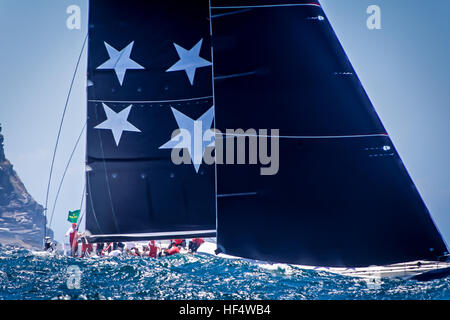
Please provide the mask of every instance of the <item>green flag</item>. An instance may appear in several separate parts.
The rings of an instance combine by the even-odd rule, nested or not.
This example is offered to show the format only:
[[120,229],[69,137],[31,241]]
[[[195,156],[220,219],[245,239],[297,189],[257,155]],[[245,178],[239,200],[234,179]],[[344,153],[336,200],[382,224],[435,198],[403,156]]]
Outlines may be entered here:
[[69,222],[73,223],[77,223],[79,215],[80,215],[80,210],[76,210],[74,211],[69,211],[68,220]]

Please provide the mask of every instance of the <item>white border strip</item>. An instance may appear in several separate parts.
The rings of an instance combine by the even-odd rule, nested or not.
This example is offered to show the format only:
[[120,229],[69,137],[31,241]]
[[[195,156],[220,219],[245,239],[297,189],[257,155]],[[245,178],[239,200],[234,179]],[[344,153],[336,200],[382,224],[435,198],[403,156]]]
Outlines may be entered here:
[[108,234],[94,235],[90,235],[87,237],[97,238],[118,237],[142,238],[147,237],[160,237],[167,236],[188,235],[199,235],[203,234],[216,233],[216,232],[215,228],[214,230],[207,230],[187,231],[183,231],[163,232],[145,233],[123,234]]
[[211,7],[211,9],[232,9],[251,8],[256,8],[275,7],[282,7],[301,6],[309,6],[320,7],[321,9],[321,5],[320,4],[310,3],[303,3],[301,4],[283,4],[263,5],[243,6],[223,6]]
[[88,102],[93,102],[112,103],[128,103],[133,104],[133,103],[137,104],[141,104],[162,103],[180,102],[189,101],[193,101],[197,100],[210,99],[214,97],[212,96],[205,96],[203,97],[191,98],[181,99],[171,100],[167,100],[143,101],[122,100],[115,100],[117,101],[111,100],[88,100]]

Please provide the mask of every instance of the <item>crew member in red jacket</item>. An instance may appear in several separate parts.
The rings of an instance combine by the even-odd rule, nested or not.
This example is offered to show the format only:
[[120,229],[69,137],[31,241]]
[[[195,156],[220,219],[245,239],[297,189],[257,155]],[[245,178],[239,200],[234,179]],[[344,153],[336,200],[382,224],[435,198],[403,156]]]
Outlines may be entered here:
[[171,242],[169,246],[169,249],[173,247],[174,246],[181,247],[185,247],[186,245],[186,241],[183,239],[171,239]]
[[202,244],[205,242],[202,238],[193,238],[189,243],[189,248],[193,253],[196,252],[201,245]]
[[158,247],[156,245],[154,240],[151,240],[148,245],[149,247],[149,252],[148,256],[154,258],[158,257],[157,256],[158,251]]
[[76,253],[78,248],[78,234],[77,227],[76,223],[72,223],[72,225],[66,233],[66,236],[68,236],[71,250],[71,255],[74,256],[75,256]]
[[180,252],[180,248],[178,246],[174,245],[165,252],[166,255],[172,255],[176,254]]

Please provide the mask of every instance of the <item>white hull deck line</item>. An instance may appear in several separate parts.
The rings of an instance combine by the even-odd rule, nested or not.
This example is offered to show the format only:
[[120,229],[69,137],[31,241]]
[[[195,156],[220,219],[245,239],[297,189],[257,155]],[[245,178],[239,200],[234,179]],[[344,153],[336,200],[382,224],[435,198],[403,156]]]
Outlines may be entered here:
[[383,266],[375,266],[355,268],[344,268],[322,267],[296,266],[304,269],[308,269],[318,271],[325,271],[346,276],[366,278],[393,278],[408,279],[413,277],[430,271],[446,269],[450,267],[450,263],[445,262],[427,261],[420,260]]
[[[334,267],[320,267],[297,265],[290,265],[294,267],[306,270],[313,270],[319,272],[328,272],[345,276],[373,279],[382,278],[390,278],[409,279],[415,276],[420,275],[433,270],[442,270],[450,267],[450,263],[446,262],[428,261],[421,260],[382,266],[375,266],[354,268]],[[201,245],[197,252],[200,253],[213,255],[221,258],[234,259],[240,259],[254,263],[268,269],[283,269],[287,266],[286,264],[272,263],[247,259],[223,254],[215,254],[216,244],[211,242],[206,242]]]

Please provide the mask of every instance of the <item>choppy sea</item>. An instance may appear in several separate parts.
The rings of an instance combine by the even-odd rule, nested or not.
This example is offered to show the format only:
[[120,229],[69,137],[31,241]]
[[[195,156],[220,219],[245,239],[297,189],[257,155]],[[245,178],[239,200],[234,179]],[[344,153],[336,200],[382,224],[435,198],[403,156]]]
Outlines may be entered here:
[[231,260],[197,254],[178,255],[156,259],[134,257],[76,258],[45,255],[19,248],[0,246],[0,299],[120,299],[124,300],[133,299],[279,299],[402,299],[450,299],[450,278],[426,282],[399,280],[383,280],[375,285],[363,280],[288,266],[272,270],[266,269],[242,260]]

